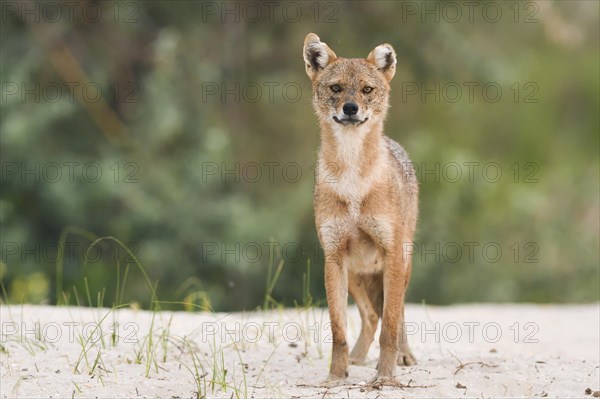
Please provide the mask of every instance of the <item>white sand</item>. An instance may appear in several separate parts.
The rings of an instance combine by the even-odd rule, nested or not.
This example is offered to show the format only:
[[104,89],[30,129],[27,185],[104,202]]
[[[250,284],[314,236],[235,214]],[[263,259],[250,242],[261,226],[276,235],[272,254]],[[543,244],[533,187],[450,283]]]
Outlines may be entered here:
[[[585,394],[585,389],[600,390],[600,304],[566,306],[544,305],[468,305],[441,307],[409,305],[406,314],[412,331],[408,339],[420,364],[413,367],[396,369],[396,386],[373,386],[367,382],[374,375],[378,349],[377,340],[373,343],[366,366],[350,366],[348,379],[337,387],[325,384],[331,348],[329,341],[326,310],[320,309],[223,314],[168,312],[154,314],[144,311],[32,306],[1,306],[0,398],[25,397],[139,397],[184,398],[200,396],[215,397],[366,397],[370,398],[423,397],[592,397]],[[349,331],[353,345],[360,323],[356,308],[349,312]],[[118,343],[111,343],[112,330],[117,332]],[[85,337],[97,338],[101,329],[102,338],[85,343]]]

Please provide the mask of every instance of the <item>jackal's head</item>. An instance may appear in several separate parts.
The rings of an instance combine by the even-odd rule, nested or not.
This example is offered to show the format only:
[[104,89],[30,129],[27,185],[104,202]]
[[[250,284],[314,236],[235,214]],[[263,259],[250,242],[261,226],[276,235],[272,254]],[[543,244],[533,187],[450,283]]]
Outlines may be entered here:
[[310,33],[305,37],[303,53],[306,71],[313,84],[313,105],[318,116],[322,122],[330,124],[334,127],[342,126],[350,128],[384,120],[387,111],[390,86],[389,83],[395,73],[396,55],[390,44],[383,44],[374,48],[365,59],[346,59],[338,56],[314,33]]

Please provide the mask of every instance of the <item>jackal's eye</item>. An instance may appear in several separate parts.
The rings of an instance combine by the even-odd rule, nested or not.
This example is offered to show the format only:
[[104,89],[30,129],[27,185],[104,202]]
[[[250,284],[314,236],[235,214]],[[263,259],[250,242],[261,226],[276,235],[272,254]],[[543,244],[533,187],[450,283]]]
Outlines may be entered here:
[[331,90],[336,93],[341,91],[341,89],[340,85],[335,84],[330,87]]
[[373,88],[368,86],[365,86],[362,91],[367,94],[371,92],[372,92]]

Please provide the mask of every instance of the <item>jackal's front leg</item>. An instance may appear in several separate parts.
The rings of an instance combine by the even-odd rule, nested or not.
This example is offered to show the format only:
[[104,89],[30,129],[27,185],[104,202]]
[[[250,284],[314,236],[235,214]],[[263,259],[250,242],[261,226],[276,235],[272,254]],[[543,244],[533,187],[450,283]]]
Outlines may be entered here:
[[[403,253],[403,266],[405,271],[404,276],[403,304],[402,306],[400,326],[401,331],[398,346],[399,348],[397,361],[397,365],[402,366],[412,366],[418,363],[417,362],[412,352],[408,343],[406,331],[406,325],[404,315],[404,298],[410,280],[412,269],[412,255],[409,253]],[[403,244],[403,249],[406,248],[406,244]]]
[[404,300],[403,302],[401,320],[399,324],[400,330],[399,338],[398,347],[397,365],[402,366],[412,366],[418,363],[417,362],[412,352],[408,343],[406,331],[406,325],[404,319]]
[[348,347],[346,337],[346,318],[347,308],[348,280],[347,271],[339,258],[333,255],[326,255],[325,270],[325,284],[330,317],[333,342],[332,355],[329,378],[332,379],[342,379],[347,376],[348,358]]
[[398,343],[402,332],[400,326],[403,325],[404,292],[405,288],[404,283],[404,272],[400,256],[393,256],[389,254],[386,260],[386,265],[384,271],[384,302],[382,318],[382,326],[380,338],[380,354],[377,374],[376,379],[393,377],[394,371],[398,356]]

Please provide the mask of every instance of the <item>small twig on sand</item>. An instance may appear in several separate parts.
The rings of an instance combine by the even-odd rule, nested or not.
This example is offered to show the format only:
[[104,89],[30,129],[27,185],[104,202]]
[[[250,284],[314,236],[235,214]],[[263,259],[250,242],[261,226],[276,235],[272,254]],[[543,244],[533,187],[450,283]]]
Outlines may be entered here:
[[434,385],[411,385],[412,379],[410,379],[406,385],[398,381],[392,380],[379,382],[375,382],[365,385],[366,388],[371,388],[371,390],[381,390],[383,387],[388,386],[402,389],[409,388],[428,388],[436,386]]
[[455,369],[454,375],[455,375],[465,367],[469,365],[473,365],[477,364],[483,367],[488,367],[493,368],[498,367],[498,365],[485,363],[486,362],[476,361],[463,363],[458,357],[451,352],[449,351],[452,357],[453,357],[459,362],[459,366]]

